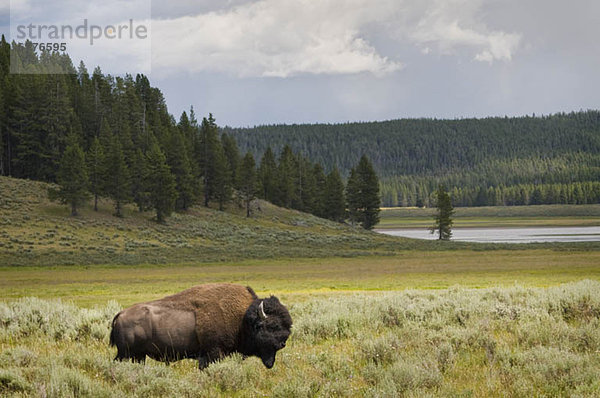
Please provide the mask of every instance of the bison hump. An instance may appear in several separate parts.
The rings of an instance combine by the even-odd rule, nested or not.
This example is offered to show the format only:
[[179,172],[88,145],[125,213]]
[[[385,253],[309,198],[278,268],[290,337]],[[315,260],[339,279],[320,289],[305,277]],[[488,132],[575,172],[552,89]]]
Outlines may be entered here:
[[196,331],[200,345],[209,348],[217,346],[226,351],[232,351],[237,344],[245,312],[256,298],[245,286],[230,284],[218,284],[214,283],[196,286],[171,296],[155,301],[161,305],[181,310],[194,312],[196,320]]

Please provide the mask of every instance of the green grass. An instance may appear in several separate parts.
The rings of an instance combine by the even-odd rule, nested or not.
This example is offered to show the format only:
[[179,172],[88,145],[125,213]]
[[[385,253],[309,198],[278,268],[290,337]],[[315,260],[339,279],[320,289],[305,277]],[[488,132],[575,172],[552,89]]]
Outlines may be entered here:
[[441,289],[460,284],[467,287],[512,286],[515,282],[527,286],[547,286],[589,278],[600,280],[600,251],[559,251],[544,249],[520,250],[430,252],[409,251],[393,256],[381,256],[345,258],[261,260],[250,260],[243,262],[187,265],[103,266],[13,267],[0,267],[0,289],[5,300],[26,296],[36,296],[42,298],[64,298],[81,305],[101,304],[113,298],[125,305],[156,298],[184,289],[194,284],[213,282],[233,282],[250,285],[259,292],[298,295],[317,293],[372,290]]
[[[126,219],[115,219],[109,202],[102,200],[99,213],[85,207],[80,218],[69,217],[67,208],[47,201],[45,184],[0,177],[0,396],[89,397],[106,396],[242,396],[308,397],[319,396],[453,396],[599,396],[600,350],[600,258],[599,243],[506,245],[424,241],[387,237],[263,203],[251,220],[234,204],[225,213],[199,207],[172,217],[165,226],[151,221],[152,215],[126,207]],[[185,360],[168,366],[149,360],[145,365],[112,362],[116,350],[108,345],[109,322],[120,308],[180,291],[193,285],[210,282],[234,282],[252,286],[262,296],[275,293],[288,306],[294,320],[293,334],[270,371],[255,358],[230,357],[200,373],[193,361]],[[495,209],[464,210],[473,219],[528,217],[538,220],[532,209],[510,209],[521,213],[490,215]],[[592,216],[572,213],[562,216],[572,220]],[[413,214],[397,212],[399,218],[410,220]]]
[[[600,226],[600,204],[596,205],[551,205],[529,206],[501,206],[489,207],[455,208],[454,227],[546,227],[555,226],[559,227],[578,226]],[[423,209],[415,208],[384,208],[381,213],[381,221],[376,227],[381,229],[402,228],[429,228],[433,223],[433,217],[436,210],[432,208]]]
[[[48,184],[4,177],[0,177],[0,266],[100,265],[107,264],[121,265],[156,264],[190,264],[223,262],[230,263],[256,259],[269,260],[285,258],[326,258],[333,257],[392,256],[411,249],[416,251],[527,249],[533,246],[484,244],[457,242],[440,242],[392,237],[321,219],[301,212],[283,209],[261,201],[252,218],[246,218],[243,209],[234,203],[224,212],[202,207],[195,207],[184,213],[176,213],[164,224],[155,223],[151,212],[138,213],[131,205],[125,207],[125,219],[116,218],[110,201],[100,200],[99,212],[94,212],[89,204],[81,210],[81,217],[70,217],[68,207],[47,201]],[[580,244],[543,244],[532,247],[564,250],[599,250],[600,242]],[[383,227],[388,222],[384,210]]]
[[70,217],[68,207],[47,201],[47,185],[43,183],[0,177],[0,265],[27,266],[103,264],[188,263],[229,261],[259,258],[357,256],[375,253],[384,254],[403,248],[418,246],[418,242],[387,237],[343,224],[335,223],[296,211],[282,209],[262,201],[252,218],[246,218],[243,209],[234,203],[224,212],[202,207],[195,207],[184,213],[176,213],[164,224],[155,223],[151,212],[138,213],[131,205],[125,206],[125,219],[116,218],[110,201],[100,200],[99,212],[94,212],[89,204],[82,209],[80,217]]
[[110,321],[120,307],[114,300],[89,310],[56,300],[23,299],[9,303],[0,303],[0,395],[14,396],[77,397],[131,396],[148,397],[179,396],[183,397],[256,396],[290,397],[373,396],[389,397],[456,396],[494,397],[501,396],[594,397],[600,394],[600,284],[596,281],[584,281],[550,288],[507,287],[470,290],[460,287],[438,291],[408,290],[397,292],[380,292],[291,296],[284,300],[294,320],[293,330],[286,348],[279,352],[273,369],[267,370],[257,358],[243,359],[237,354],[198,372],[195,361],[187,360],[168,365],[149,360],[145,365],[112,362],[116,350],[107,344]]

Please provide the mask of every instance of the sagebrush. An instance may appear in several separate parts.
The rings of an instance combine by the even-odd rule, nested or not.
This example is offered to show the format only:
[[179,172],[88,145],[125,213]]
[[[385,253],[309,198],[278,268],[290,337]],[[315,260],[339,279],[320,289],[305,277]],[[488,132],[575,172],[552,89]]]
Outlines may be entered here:
[[584,281],[550,288],[511,288],[467,289],[457,287],[445,290],[339,294],[298,296],[287,304],[294,319],[293,334],[272,370],[267,370],[255,359],[244,360],[237,354],[200,372],[189,359],[168,366],[148,359],[146,365],[113,362],[114,350],[108,346],[109,324],[119,307],[114,301],[90,310],[57,300],[49,301],[27,298],[0,304],[0,394],[19,396],[254,396],[261,395],[287,397],[338,396],[599,396],[600,356],[600,282]]

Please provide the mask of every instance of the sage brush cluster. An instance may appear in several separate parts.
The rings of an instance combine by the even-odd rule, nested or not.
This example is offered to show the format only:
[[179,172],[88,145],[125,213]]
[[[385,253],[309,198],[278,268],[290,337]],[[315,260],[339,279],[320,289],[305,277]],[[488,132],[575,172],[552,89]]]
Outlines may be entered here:
[[273,369],[267,371],[258,360],[234,355],[199,372],[192,361],[182,361],[170,366],[149,360],[146,365],[113,362],[114,352],[108,345],[109,322],[120,307],[114,302],[92,310],[57,301],[47,301],[30,298],[0,304],[0,395],[31,396],[217,396],[253,396],[263,394],[280,397],[345,396],[572,396],[591,397],[600,395],[600,287],[600,282],[584,281],[550,288],[504,288],[474,289],[452,288],[441,291],[410,291],[300,295],[285,301],[295,322],[288,346]]

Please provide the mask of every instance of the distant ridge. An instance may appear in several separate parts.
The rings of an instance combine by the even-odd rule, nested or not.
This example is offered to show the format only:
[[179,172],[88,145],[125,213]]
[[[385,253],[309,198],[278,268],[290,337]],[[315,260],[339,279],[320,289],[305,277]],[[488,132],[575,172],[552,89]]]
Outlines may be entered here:
[[[429,119],[402,119],[378,122],[360,122],[333,124],[303,124],[262,126],[251,128],[223,128],[235,136],[242,151],[249,150],[259,157],[269,145],[276,152],[286,145],[328,168],[336,164],[345,176],[363,153],[371,159],[382,180],[384,204],[389,205],[415,204],[418,195],[423,200],[428,200],[433,188],[439,183],[468,190],[473,203],[480,188],[523,185],[566,184],[600,181],[600,111],[589,110],[545,116],[496,117],[447,120]],[[406,190],[410,198],[398,198],[398,192]]]

